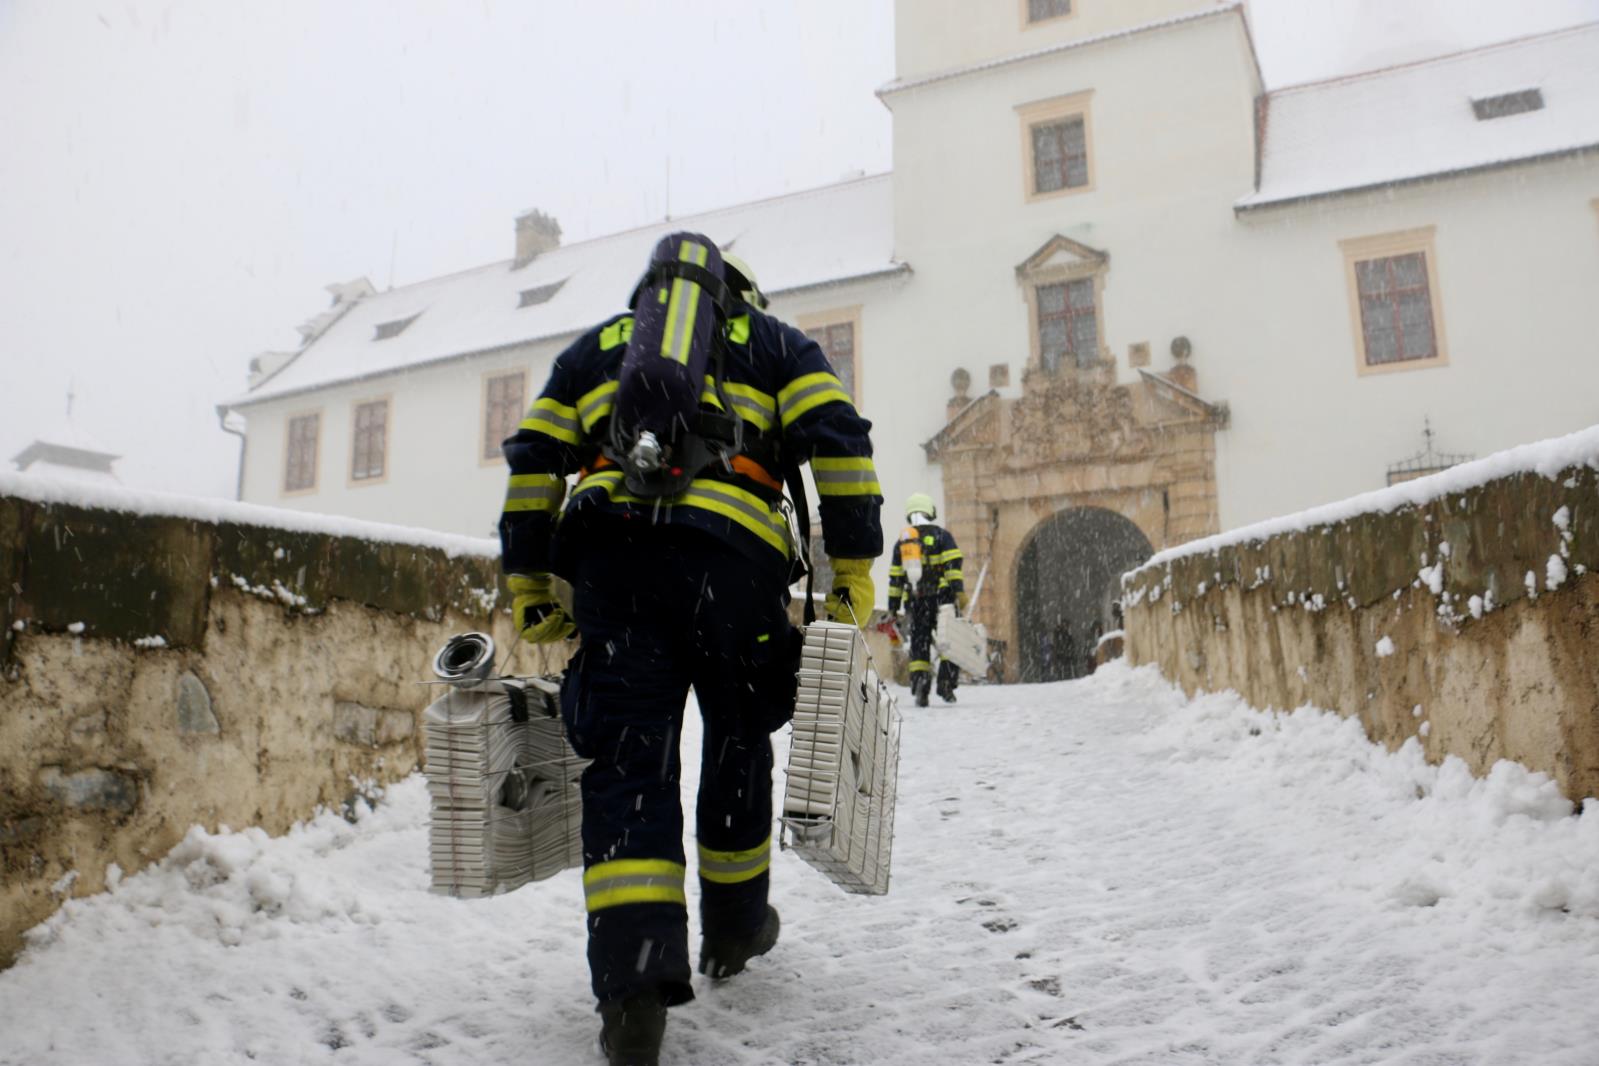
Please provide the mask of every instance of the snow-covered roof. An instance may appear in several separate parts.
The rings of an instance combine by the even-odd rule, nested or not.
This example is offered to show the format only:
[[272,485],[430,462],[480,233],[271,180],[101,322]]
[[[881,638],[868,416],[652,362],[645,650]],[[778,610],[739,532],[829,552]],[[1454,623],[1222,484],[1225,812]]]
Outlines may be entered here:
[[112,465],[118,457],[104,452],[36,440],[12,459],[19,472],[45,476],[67,477],[117,482]]
[[[509,260],[359,298],[280,370],[225,406],[243,406],[348,381],[358,380],[474,353],[483,353],[533,341],[569,337],[624,308],[628,297],[659,237],[677,230],[701,231],[751,264],[768,295],[873,277],[906,269],[894,262],[890,175],[884,174],[667,221],[550,250],[519,269]],[[522,292],[559,284],[548,300],[520,307]],[[375,339],[379,326],[395,326],[413,320],[386,339]]]
[[[1267,97],[1259,189],[1237,202],[1242,210],[1599,148],[1599,22],[1394,68],[1275,91]],[[1542,108],[1480,120],[1472,102],[1533,89],[1542,97]]]

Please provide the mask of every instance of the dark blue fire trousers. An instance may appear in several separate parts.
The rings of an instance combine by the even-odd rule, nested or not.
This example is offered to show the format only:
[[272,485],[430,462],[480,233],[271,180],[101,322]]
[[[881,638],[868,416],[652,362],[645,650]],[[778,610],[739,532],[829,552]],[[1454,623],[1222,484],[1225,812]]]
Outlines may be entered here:
[[578,755],[594,760],[582,778],[584,875],[592,987],[602,1004],[655,986],[670,1005],[693,999],[688,947],[679,744],[688,690],[696,693],[704,728],[696,825],[701,924],[706,935],[745,936],[759,928],[765,916],[772,840],[772,753],[769,734],[792,716],[799,637],[786,615],[786,576],[745,557],[697,529],[617,521],[588,532],[569,569],[582,644],[563,681],[562,710],[568,735]]

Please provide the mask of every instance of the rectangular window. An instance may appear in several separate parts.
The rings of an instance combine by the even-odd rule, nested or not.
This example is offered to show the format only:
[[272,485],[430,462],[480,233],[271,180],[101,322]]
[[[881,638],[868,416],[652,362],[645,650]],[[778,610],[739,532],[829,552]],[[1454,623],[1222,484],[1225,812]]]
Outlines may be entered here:
[[1433,229],[1429,228],[1341,242],[1346,261],[1353,324],[1358,344],[1358,368],[1361,373],[1407,369],[1444,363],[1446,358],[1433,243]]
[[1425,253],[1415,253],[1356,262],[1355,266],[1367,365],[1376,365],[1437,357]]
[[852,398],[855,394],[855,345],[854,326],[852,322],[842,322],[812,329],[808,334],[820,345],[832,364],[835,372]]
[[523,414],[526,375],[521,371],[489,376],[485,381],[484,419],[481,460],[493,461],[502,459],[502,443],[515,433]]
[[861,329],[860,307],[849,307],[801,316],[796,324],[821,347],[845,390],[859,406],[861,397],[860,388]]
[[351,480],[358,481],[383,478],[386,468],[386,442],[389,402],[385,399],[358,404],[354,408],[354,433],[352,453]]
[[1040,286],[1036,289],[1040,362],[1044,370],[1055,373],[1063,364],[1081,368],[1091,367],[1100,361],[1095,283],[1091,277]]
[[1024,195],[1029,201],[1091,191],[1095,186],[1093,135],[1091,113],[1092,89],[1069,95],[1016,106],[1020,124]]
[[1031,130],[1033,145],[1034,191],[1040,194],[1082,187],[1088,184],[1088,163],[1085,122],[1081,115],[1058,121],[1034,125]]
[[291,418],[288,423],[284,492],[304,492],[316,488],[320,418],[318,412]]
[[1027,22],[1036,23],[1055,18],[1063,17],[1071,14],[1071,0],[1027,0]]

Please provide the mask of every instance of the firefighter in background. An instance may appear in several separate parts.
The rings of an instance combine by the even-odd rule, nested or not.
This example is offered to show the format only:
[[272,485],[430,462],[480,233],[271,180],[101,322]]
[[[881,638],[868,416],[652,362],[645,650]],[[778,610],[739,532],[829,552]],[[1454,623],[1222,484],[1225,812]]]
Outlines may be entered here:
[[[645,499],[630,494],[622,468],[604,452],[635,315],[619,314],[592,328],[558,356],[541,396],[504,449],[511,473],[500,531],[516,627],[533,644],[582,635],[561,689],[563,721],[575,752],[593,761],[582,777],[584,882],[592,988],[602,1020],[601,1045],[612,1064],[656,1064],[668,1008],[692,1000],[686,904],[679,743],[688,691],[694,689],[705,728],[696,824],[701,935],[698,972],[716,979],[731,978],[778,939],[779,919],[768,898],[773,810],[771,733],[793,716],[800,638],[786,614],[793,548],[780,502],[789,469],[809,460],[817,487],[824,542],[835,575],[825,611],[835,622],[869,619],[875,602],[869,564],[882,552],[881,497],[871,457],[870,423],[859,415],[821,348],[801,331],[769,315],[749,268],[728,256],[720,261],[727,290],[715,320],[727,347],[721,392],[701,397],[701,419],[727,421],[720,394],[743,422],[743,449],[729,464],[704,467],[678,495]],[[666,299],[683,284],[648,280],[638,290]],[[572,614],[555,597],[552,573],[572,584]],[[677,233],[686,251],[708,252],[706,237]],[[567,499],[567,477],[580,476]]]
[[[905,505],[907,525],[893,548],[890,571],[889,614],[897,616],[903,599],[909,620],[909,666],[912,691],[918,706],[927,706],[934,678],[930,647],[940,605],[953,604],[963,613],[967,604],[962,569],[963,556],[951,533],[935,523],[936,506],[929,495],[919,492],[910,496]],[[938,663],[936,691],[945,702],[954,702],[960,667],[943,659]]]

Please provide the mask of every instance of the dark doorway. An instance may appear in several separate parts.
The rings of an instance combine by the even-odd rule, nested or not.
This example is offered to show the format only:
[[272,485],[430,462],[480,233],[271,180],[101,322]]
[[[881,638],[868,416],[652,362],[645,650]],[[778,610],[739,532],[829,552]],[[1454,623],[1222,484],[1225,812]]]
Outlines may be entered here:
[[1062,512],[1044,521],[1022,550],[1017,569],[1017,628],[1020,680],[1030,682],[1062,680],[1086,675],[1099,637],[1119,626],[1120,575],[1147,560],[1153,553],[1150,544],[1135,524],[1118,513],[1098,508],[1078,508]]

